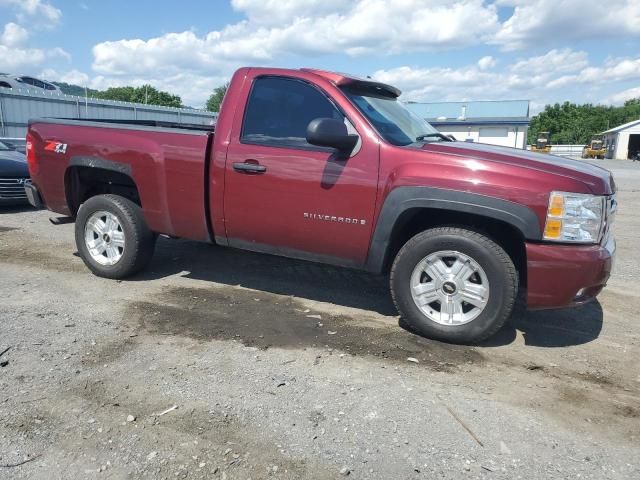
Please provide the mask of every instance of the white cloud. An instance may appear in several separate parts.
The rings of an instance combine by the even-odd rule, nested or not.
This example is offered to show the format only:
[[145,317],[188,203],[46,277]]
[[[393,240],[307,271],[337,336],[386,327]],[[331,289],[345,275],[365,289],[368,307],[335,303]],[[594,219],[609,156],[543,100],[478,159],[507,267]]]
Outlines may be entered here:
[[588,60],[586,52],[580,51],[574,51],[568,48],[560,50],[554,49],[543,55],[529,58],[529,59],[519,61],[510,67],[510,71],[521,74],[538,75],[547,72],[561,73],[574,72],[588,66]]
[[104,90],[111,87],[128,86],[140,86],[148,83],[159,89],[179,95],[186,106],[203,107],[206,100],[211,93],[214,87],[222,85],[230,79],[224,76],[201,75],[188,72],[182,72],[169,76],[123,76],[119,77],[98,75],[92,76],[84,72],[73,69],[69,71],[61,71],[53,69],[44,69],[39,73],[38,77],[51,81],[58,81],[87,87],[93,89]]
[[203,107],[208,97],[212,92],[214,87],[221,86],[229,80],[228,76],[205,75],[189,72],[178,72],[171,75],[120,77],[113,77],[99,76],[91,78],[88,87],[103,90],[111,87],[132,85],[133,86],[140,86],[145,84],[149,84],[157,88],[180,96],[184,104],[198,108]]
[[610,59],[601,67],[588,66],[577,73],[572,75],[565,75],[553,80],[549,83],[549,87],[554,88],[562,87],[570,85],[585,84],[600,85],[613,82],[640,79],[640,57],[633,59],[628,58],[616,59]]
[[143,73],[173,64],[181,69],[186,68],[196,71],[208,68],[220,68],[224,62],[265,62],[290,54],[315,54],[345,52],[350,55],[404,53],[408,51],[423,51],[472,45],[493,34],[499,27],[496,9],[482,0],[443,0],[437,3],[414,0],[396,1],[391,9],[385,0],[361,0],[351,3],[332,0],[323,3],[304,0],[286,2],[278,1],[234,0],[233,6],[247,14],[248,19],[201,36],[189,31],[168,34],[150,39],[127,39],[100,43],[94,46],[94,69],[101,74]]
[[289,22],[296,18],[311,17],[315,17],[348,11],[350,3],[343,0],[326,0],[322,1],[310,0],[231,0],[232,8],[243,13],[255,24],[270,25],[275,25]]
[[[560,39],[591,37],[595,34],[640,35],[640,0],[613,0],[608,4],[593,0],[497,0],[493,3],[483,0],[397,0],[391,7],[387,0],[324,0],[232,0],[232,7],[247,17],[243,20],[203,35],[192,31],[175,32],[148,39],[126,39],[103,42],[93,46],[93,71],[101,76],[118,82],[153,77],[165,83],[167,79],[189,74],[197,83],[201,77],[229,78],[234,69],[243,64],[265,65],[293,56],[304,57],[328,54],[346,54],[353,57],[442,50],[479,45],[498,44],[509,50]],[[515,91],[527,96],[530,89],[544,90],[550,81],[552,89],[568,85],[578,74],[589,75],[590,69],[586,53],[565,48],[551,50],[546,54],[523,59],[504,69],[497,77],[492,71],[498,63],[494,56],[489,55],[479,59],[476,65],[454,69],[448,68],[416,69],[441,76],[466,87],[465,95],[493,91]],[[498,7],[512,8],[511,15],[501,24],[497,11]],[[421,93],[427,95],[429,87],[422,84]]]
[[85,73],[75,69],[65,72],[59,72],[54,69],[44,69],[38,76],[43,79],[50,81],[56,81],[83,86],[88,86],[90,82],[89,76]]
[[[420,101],[524,98],[533,100],[537,104],[563,98],[576,101],[577,92],[587,101],[596,101],[599,90],[610,86],[612,82],[636,79],[640,79],[640,59],[611,59],[601,66],[590,66],[586,53],[566,49],[550,51],[544,55],[521,60],[500,70],[495,70],[495,65],[489,67],[483,57],[477,63],[457,68],[432,67],[428,68],[413,68],[408,66],[376,71],[373,76],[377,80],[397,86],[403,91],[403,99]],[[610,102],[619,103],[624,95],[637,95],[637,89],[630,89],[611,98]],[[584,87],[577,90],[573,85],[588,84],[592,90],[586,92]]]
[[[586,52],[567,49],[554,49],[542,55],[521,59],[510,65],[497,69],[498,62],[491,56],[482,57],[475,63],[456,68],[446,67],[402,67],[376,71],[372,76],[378,80],[398,86],[405,92],[403,98],[407,100],[453,100],[527,98],[541,104],[546,101],[562,99],[562,95],[572,95],[575,101],[575,90],[566,90],[574,83],[592,83],[597,87],[609,82],[640,77],[640,59],[624,59],[610,60],[600,66],[590,66]],[[212,89],[227,80],[239,62],[230,51],[216,43],[215,48],[219,54],[215,56],[204,55],[193,57],[193,51],[207,42],[190,31],[144,42],[137,40],[117,43],[118,48],[111,44],[101,44],[94,49],[96,68],[100,75],[91,81],[94,88],[103,88],[110,85],[139,84],[147,83],[179,94],[188,105],[201,106]],[[128,69],[122,61],[127,58],[131,61],[139,58],[138,64]],[[171,43],[170,55],[165,57],[165,42]],[[598,92],[596,87],[588,101],[595,101]],[[262,62],[257,51],[254,62]],[[580,95],[586,98],[588,92],[580,91]]]
[[68,53],[60,48],[54,48],[46,50],[37,48],[31,48],[24,45],[29,35],[26,29],[12,22],[5,25],[0,36],[0,71],[15,73],[19,73],[37,67],[49,58],[60,59],[70,61],[70,57]]
[[481,58],[480,58],[477,63],[479,69],[482,70],[486,70],[492,68],[496,66],[497,62],[495,58],[491,56],[486,56]]
[[491,42],[502,45],[505,50],[515,50],[535,44],[590,38],[636,36],[640,35],[640,2],[636,0],[560,0],[497,0],[496,5],[514,8],[512,16],[506,20]]
[[415,101],[438,100],[460,100],[489,98],[497,94],[504,93],[507,79],[499,73],[483,70],[476,64],[457,68],[436,67],[424,68],[414,68],[406,66],[385,70],[378,70],[371,76],[376,80],[399,87],[403,92],[402,99]]
[[317,51],[342,51],[346,49],[355,55],[373,51],[386,53],[403,50],[428,50],[434,48],[468,45],[496,32],[499,26],[496,8],[482,0],[442,0],[438,2],[419,0],[401,0],[391,3],[386,0],[360,0],[349,2],[342,0],[327,0],[320,2],[316,0],[232,0],[232,5],[247,16],[249,24],[255,27],[269,27],[269,38],[289,41],[293,50],[302,38],[302,47]]
[[438,2],[425,2],[421,0],[402,0],[394,3],[391,9],[387,0],[360,0],[353,2],[330,0],[323,2],[308,0],[232,0],[232,7],[246,15],[247,19],[227,26],[221,30],[199,35],[192,31],[175,32],[148,39],[125,39],[98,43],[93,48],[93,69],[100,77],[115,82],[132,82],[139,78],[154,79],[176,92],[184,91],[183,98],[205,101],[190,88],[168,80],[189,78],[194,85],[207,85],[206,94],[218,84],[211,77],[219,78],[220,83],[229,77],[238,66],[245,64],[264,65],[291,55],[303,56],[342,53],[352,56],[381,53],[386,54],[436,50],[476,44],[493,35],[500,28],[496,9],[482,0],[442,0]]
[[52,26],[58,23],[62,17],[62,12],[57,8],[45,1],[39,0],[0,0],[0,6],[8,6],[13,8],[18,11],[18,16],[19,20],[24,21],[29,17],[29,20],[38,19],[42,21],[43,24]]
[[0,44],[0,71],[13,73],[16,74],[29,72],[38,67],[47,60],[52,59],[62,59],[68,61],[70,57],[68,53],[60,48],[56,48],[45,50],[35,48],[21,47],[13,47]]
[[[613,59],[601,65],[590,65],[586,53],[562,47],[574,39],[621,36],[630,40],[640,35],[640,0],[474,0],[323,0],[231,0],[232,7],[245,19],[211,32],[182,31],[168,33],[151,38],[118,38],[93,45],[92,71],[83,72],[56,67],[58,79],[100,88],[116,85],[152,83],[156,87],[179,93],[187,104],[202,105],[212,88],[226,81],[237,67],[245,64],[266,65],[315,58],[311,63],[322,66],[322,55],[338,55],[379,57],[382,66],[395,54],[439,51],[499,44],[505,50],[524,48],[535,49],[549,40],[560,46],[544,54],[521,58],[509,65],[504,57],[487,55],[468,65],[454,68],[421,65],[378,70],[376,76],[407,91],[407,96],[418,99],[453,99],[522,97],[545,101],[552,92],[563,92],[572,98],[596,95],[605,83],[637,78],[640,67],[636,59]],[[18,21],[6,25],[0,39],[0,69],[42,68],[48,57],[69,59],[68,53],[60,50],[29,49],[25,45],[29,33],[21,26],[24,20],[46,19],[49,24],[59,23],[62,13],[47,0],[0,0],[0,7],[9,6],[19,13]],[[501,22],[497,8],[503,8],[507,18]],[[570,89],[573,84],[587,85],[578,91]]]
[[5,25],[2,33],[0,36],[0,44],[4,45],[8,47],[13,47],[24,43],[27,39],[29,35],[26,29],[15,23],[10,22]]
[[[360,0],[353,2],[330,0],[319,2],[312,0],[232,0],[233,7],[247,16],[249,26],[268,28],[274,37],[296,31],[295,25],[309,27],[301,33],[327,41],[330,49],[349,48],[356,54],[372,50],[367,41],[383,40],[382,44],[375,45],[380,52],[400,46],[418,50],[465,45],[472,41],[503,44],[508,49],[520,48],[533,42],[564,39],[591,38],[595,35],[619,36],[640,34],[640,3],[634,0],[612,0],[606,3],[594,0],[498,0],[493,3],[480,0],[446,0],[439,3],[419,0],[402,0],[393,3],[392,8],[384,0]],[[502,24],[498,22],[496,6],[513,7],[512,15]],[[597,18],[597,22],[585,22],[584,18]],[[266,32],[257,32],[260,37]]]
[[617,104],[623,104],[625,101],[636,98],[640,98],[640,86],[627,89],[623,91],[611,95],[605,99],[602,103]]
[[26,49],[14,48],[3,45],[0,45],[0,71],[7,72],[18,73],[21,71],[38,65],[44,61],[45,55],[44,51],[37,49]]
[[56,25],[60,20],[62,15],[61,11],[45,1],[39,0],[0,0],[0,8],[7,7],[16,11],[17,22],[9,22],[5,24],[0,35],[0,70],[15,73],[23,73],[27,71],[31,71],[49,59],[62,59],[70,62],[70,55],[61,48],[55,47],[47,49],[29,47],[26,43],[31,33],[22,25],[28,22],[30,26],[43,24],[47,27]]

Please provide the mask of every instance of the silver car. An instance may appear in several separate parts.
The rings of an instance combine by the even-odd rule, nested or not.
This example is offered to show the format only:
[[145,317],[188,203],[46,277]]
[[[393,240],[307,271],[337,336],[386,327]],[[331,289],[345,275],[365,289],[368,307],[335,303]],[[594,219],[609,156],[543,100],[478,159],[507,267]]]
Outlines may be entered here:
[[52,83],[29,76],[19,76],[7,74],[0,74],[0,87],[14,89],[35,89],[33,88],[41,89],[52,92],[62,93],[60,88]]

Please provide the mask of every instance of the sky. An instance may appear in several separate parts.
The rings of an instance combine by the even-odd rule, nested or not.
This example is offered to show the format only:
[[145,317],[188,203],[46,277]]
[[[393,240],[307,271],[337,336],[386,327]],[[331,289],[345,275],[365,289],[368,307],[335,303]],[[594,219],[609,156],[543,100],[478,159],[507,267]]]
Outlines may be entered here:
[[400,88],[406,101],[453,101],[518,99],[530,100],[533,113],[542,109],[546,103],[567,102],[620,105],[628,98],[640,97],[640,0],[185,0],[181,2],[156,0],[0,0],[0,72],[27,75],[101,89],[111,86],[150,84],[181,96],[186,105],[202,107],[213,89],[229,80],[234,70],[241,66],[311,67],[368,76]]

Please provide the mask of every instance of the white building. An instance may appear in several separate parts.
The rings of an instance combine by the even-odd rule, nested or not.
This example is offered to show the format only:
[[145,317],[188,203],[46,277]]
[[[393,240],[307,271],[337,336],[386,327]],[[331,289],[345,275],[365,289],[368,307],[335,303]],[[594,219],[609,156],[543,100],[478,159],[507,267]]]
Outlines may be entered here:
[[604,137],[604,143],[607,150],[606,158],[621,159],[627,159],[632,158],[640,152],[640,119],[610,129],[603,133]]
[[529,120],[529,100],[510,100],[508,101],[480,101],[458,102],[408,103],[407,107],[443,133],[453,135],[457,140],[490,144],[526,149]]

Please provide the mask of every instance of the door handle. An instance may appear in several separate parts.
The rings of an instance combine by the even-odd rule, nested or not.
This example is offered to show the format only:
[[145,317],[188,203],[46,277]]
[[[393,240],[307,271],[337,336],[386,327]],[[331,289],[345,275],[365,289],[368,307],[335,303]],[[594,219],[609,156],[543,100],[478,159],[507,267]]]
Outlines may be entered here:
[[233,169],[241,173],[257,174],[266,172],[266,167],[262,165],[255,163],[242,162],[233,163]]

